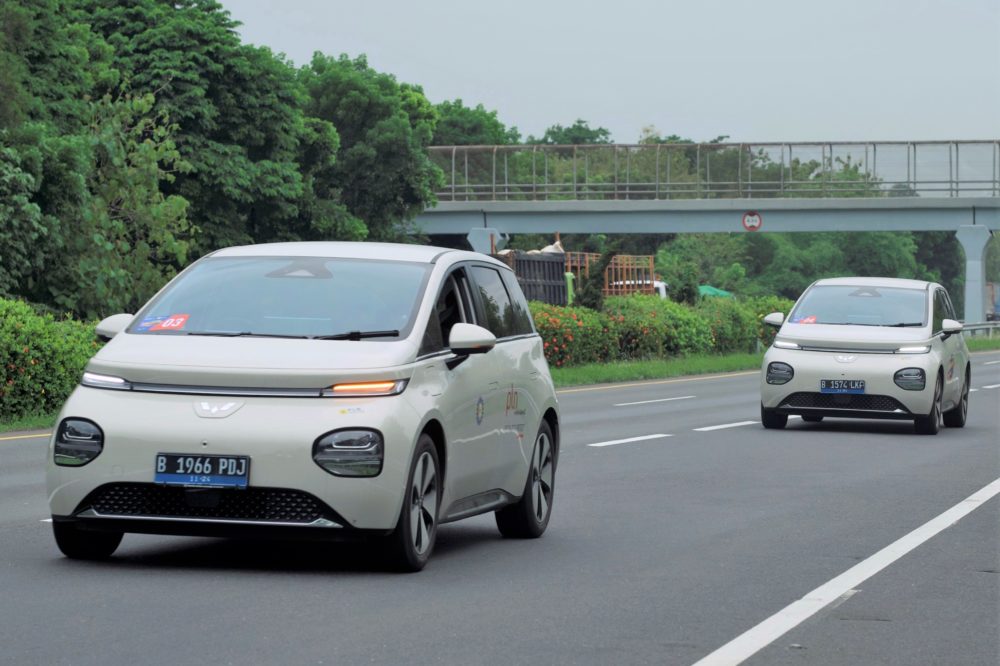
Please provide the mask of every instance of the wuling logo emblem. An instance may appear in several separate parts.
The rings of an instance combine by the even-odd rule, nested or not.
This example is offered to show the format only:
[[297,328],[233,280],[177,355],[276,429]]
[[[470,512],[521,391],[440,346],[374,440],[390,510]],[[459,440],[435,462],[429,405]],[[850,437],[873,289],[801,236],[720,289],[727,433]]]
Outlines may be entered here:
[[241,408],[245,403],[233,401],[222,403],[216,403],[205,401],[199,401],[194,404],[194,408],[197,415],[204,418],[224,418],[233,414]]

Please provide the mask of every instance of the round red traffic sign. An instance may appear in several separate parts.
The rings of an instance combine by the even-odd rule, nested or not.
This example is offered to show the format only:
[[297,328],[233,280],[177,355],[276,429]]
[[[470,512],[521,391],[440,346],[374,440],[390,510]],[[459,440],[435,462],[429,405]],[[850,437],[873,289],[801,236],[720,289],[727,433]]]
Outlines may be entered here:
[[747,211],[742,218],[742,224],[746,231],[756,231],[760,229],[762,225],[762,217],[758,211]]

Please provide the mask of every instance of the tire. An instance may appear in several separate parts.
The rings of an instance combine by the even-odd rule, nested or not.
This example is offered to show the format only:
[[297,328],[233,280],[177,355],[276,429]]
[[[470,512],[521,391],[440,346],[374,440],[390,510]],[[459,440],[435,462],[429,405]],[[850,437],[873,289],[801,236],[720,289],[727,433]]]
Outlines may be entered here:
[[916,433],[926,435],[935,435],[939,432],[941,419],[941,405],[943,389],[943,381],[939,372],[936,380],[934,397],[930,413],[925,416],[920,416],[916,418],[914,422]]
[[393,569],[405,572],[415,572],[423,569],[430,557],[436,538],[441,495],[440,490],[441,475],[438,457],[433,441],[427,434],[423,434],[418,441],[411,464],[399,518],[395,529],[388,539],[388,549],[389,563]]
[[788,419],[787,415],[779,414],[773,410],[765,409],[761,403],[761,420],[762,424],[765,429],[781,429],[785,428]]
[[946,427],[955,428],[963,428],[967,419],[971,373],[967,366],[963,383],[961,396],[958,404],[955,408],[943,413],[943,422]]
[[822,422],[824,416],[812,416],[804,415],[801,417],[804,422],[817,423]]
[[520,500],[495,512],[496,523],[501,535],[507,538],[538,538],[545,532],[550,518],[554,494],[554,486],[557,456],[552,431],[547,422],[543,420],[534,444],[526,483]]
[[114,532],[93,532],[79,529],[77,525],[71,522],[52,522],[53,532],[57,546],[65,556],[72,559],[87,560],[101,560],[109,558],[116,550],[123,538],[123,534]]

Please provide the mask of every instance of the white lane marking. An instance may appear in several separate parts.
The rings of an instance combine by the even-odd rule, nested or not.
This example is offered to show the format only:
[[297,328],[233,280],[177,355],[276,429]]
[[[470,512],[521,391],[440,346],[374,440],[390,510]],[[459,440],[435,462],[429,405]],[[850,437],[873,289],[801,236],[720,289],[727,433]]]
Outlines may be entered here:
[[996,479],[966,499],[809,593],[695,663],[694,666],[732,666],[739,664],[776,640],[824,608],[933,537],[954,524],[983,504],[1000,494],[1000,479]]
[[48,518],[46,519],[41,519],[40,522],[45,523],[51,523],[53,522],[52,518]]
[[1000,360],[993,360],[995,361],[989,361],[982,364],[984,365],[991,365],[1000,364]]
[[985,385],[981,388],[986,389],[991,389],[1000,388],[1000,384],[994,384],[992,385]]
[[740,421],[742,422],[737,422],[718,425],[698,428],[693,429],[699,432],[705,432],[723,429],[739,427],[756,424],[760,421]]
[[972,392],[977,392],[980,390],[976,388],[970,388],[969,391]]
[[603,442],[588,444],[589,447],[603,447],[627,443],[670,437],[673,436],[670,434],[654,434],[650,435],[642,436],[624,439],[607,441]]
[[613,407],[619,407],[637,405],[647,404],[671,401],[691,399],[697,397],[693,395],[684,396],[667,398],[624,403],[614,404]]

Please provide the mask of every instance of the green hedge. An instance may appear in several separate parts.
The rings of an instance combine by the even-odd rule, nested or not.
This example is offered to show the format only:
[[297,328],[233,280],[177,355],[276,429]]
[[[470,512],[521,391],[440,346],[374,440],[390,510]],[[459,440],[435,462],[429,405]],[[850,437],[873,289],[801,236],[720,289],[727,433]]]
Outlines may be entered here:
[[59,409],[78,382],[85,364],[98,348],[93,325],[70,320],[58,320],[49,314],[40,314],[23,302],[0,299],[0,421],[11,421],[29,416],[50,413]]
[[558,367],[626,360],[638,360],[707,353],[754,352],[759,342],[764,347],[771,345],[776,330],[763,324],[763,316],[779,310],[787,315],[793,302],[779,297],[761,297],[746,299],[705,297],[694,307],[646,295],[605,298],[603,313],[579,307],[559,307],[536,302],[530,304],[535,323],[544,341],[546,356],[552,366]]

